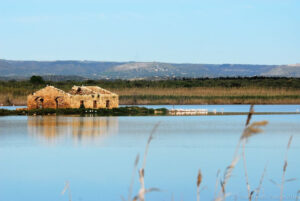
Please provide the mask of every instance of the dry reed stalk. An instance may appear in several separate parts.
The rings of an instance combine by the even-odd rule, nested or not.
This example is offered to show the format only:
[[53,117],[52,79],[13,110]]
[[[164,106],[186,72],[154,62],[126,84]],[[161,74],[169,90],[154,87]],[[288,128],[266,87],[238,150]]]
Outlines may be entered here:
[[139,161],[139,153],[136,157],[134,164],[134,166],[132,174],[131,181],[129,189],[128,197],[128,201],[131,201],[132,197],[133,186],[134,184],[135,174],[137,170],[137,166]]
[[[242,136],[244,135],[245,131],[244,131],[236,147],[233,158],[231,163],[226,169],[224,174],[224,178],[221,182],[222,197],[221,198],[219,194],[219,197],[216,199],[224,200],[226,196],[226,186],[228,181],[232,174],[232,172],[240,158],[238,152],[239,154],[239,150],[241,142],[241,141],[243,138]],[[251,104],[248,116],[246,122],[246,129],[247,127],[247,126],[250,122],[252,116],[254,112],[254,106],[252,105]]]
[[248,126],[249,122],[250,123],[252,116],[254,112],[254,105],[251,105],[250,108],[246,122],[245,126]]
[[216,199],[218,187],[219,185],[218,186],[219,182],[218,184],[219,179],[220,169],[218,169],[216,176],[216,180],[214,194],[214,199],[212,200],[215,200]]
[[290,148],[292,142],[293,136],[290,136],[287,146],[286,152],[285,154],[285,158],[283,167],[283,171],[281,183],[280,192],[280,201],[284,200],[283,199],[283,195],[285,180],[285,175],[288,163],[287,160],[288,162],[288,152]]
[[[245,144],[248,138],[254,135],[255,134],[262,132],[262,131],[259,127],[267,125],[268,123],[267,121],[255,122],[251,124],[250,123],[252,116],[254,112],[254,107],[255,106],[251,105],[248,116],[246,122],[246,126],[238,142],[237,146],[235,150],[231,164],[227,167],[225,171],[223,180],[221,182],[221,195],[219,192],[219,196],[214,201],[225,200],[226,196],[226,186],[238,161],[239,161],[239,151],[240,145],[241,143]],[[254,192],[253,190],[251,193],[248,178],[246,182],[247,183],[247,187],[249,200],[251,200]],[[248,177],[247,169],[245,169],[245,173],[247,179]]]
[[296,195],[296,201],[298,201],[300,193],[300,191],[299,189]]
[[202,174],[200,169],[199,168],[197,179],[197,201],[200,201],[200,185],[202,181]]
[[255,201],[257,201],[259,197],[260,191],[262,187],[262,182],[263,184],[264,177],[266,173],[267,167],[267,163],[264,168],[264,170],[261,176],[258,188],[256,190]]
[[70,189],[70,185],[68,181],[67,180],[64,188],[61,194],[64,195],[66,191],[68,191],[69,201],[72,201],[71,190]]
[[251,187],[250,187],[248,174],[246,162],[245,151],[245,146],[248,138],[254,135],[255,134],[261,133],[263,131],[258,127],[264,126],[268,124],[268,122],[266,121],[255,122],[250,125],[249,125],[251,118],[251,117],[254,112],[252,105],[247,119],[246,127],[241,137],[241,139],[243,143],[242,154],[244,170],[245,177],[247,190],[248,194],[248,200],[251,201],[254,193],[254,191],[251,191]]
[[228,181],[232,175],[232,173],[234,169],[240,158],[238,154],[237,155],[239,146],[240,143],[238,143],[238,148],[235,150],[237,150],[230,165],[226,168],[224,175],[224,177],[223,181],[221,181],[222,196],[220,200],[225,200],[226,194],[226,186],[228,182]]
[[145,183],[144,179],[146,162],[147,157],[150,144],[153,138],[153,135],[156,131],[160,123],[159,121],[153,128],[149,136],[146,146],[143,160],[142,167],[139,171],[139,173],[140,189],[138,195],[138,196],[134,197],[141,201],[145,201],[145,194],[149,192],[155,191],[159,191],[159,189],[155,188],[146,189],[145,187]]
[[249,182],[247,167],[246,163],[245,150],[245,146],[246,142],[247,141],[243,140],[244,141],[243,143],[242,156],[243,160],[244,172],[245,176],[246,184],[248,195],[248,197],[249,201],[251,201],[251,190]]

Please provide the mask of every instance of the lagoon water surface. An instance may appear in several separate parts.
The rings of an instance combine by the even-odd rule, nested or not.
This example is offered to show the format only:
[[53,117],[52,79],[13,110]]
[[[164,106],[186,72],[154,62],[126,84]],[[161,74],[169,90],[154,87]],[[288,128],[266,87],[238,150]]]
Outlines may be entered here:
[[[203,176],[201,200],[212,200],[214,196],[216,175],[220,168],[222,176],[226,167],[230,164],[236,145],[244,127],[246,116],[178,116],[144,117],[88,117],[66,116],[8,116],[0,118],[0,201],[56,201],[68,200],[68,195],[61,195],[65,182],[69,181],[73,201],[81,200],[94,201],[98,200],[113,201],[121,200],[121,196],[127,197],[133,168],[133,164],[137,154],[143,155],[149,134],[155,125],[160,122],[159,126],[150,145],[145,172],[145,183],[147,188],[154,187],[159,188],[162,192],[154,192],[147,194],[147,200],[180,200],[196,200],[196,180],[198,169],[201,169]],[[253,190],[257,187],[264,168],[267,164],[267,170],[263,183],[263,189],[261,193],[261,200],[279,200],[280,189],[269,180],[280,183],[288,138],[293,135],[292,144],[288,154],[287,179],[294,178],[299,178],[300,132],[300,115],[260,115],[253,117],[253,121],[268,120],[269,124],[264,128],[265,132],[250,138],[246,146],[246,156],[250,185]],[[227,192],[231,194],[226,200],[247,200],[247,192],[243,169],[242,159],[238,164],[228,185]],[[295,200],[296,193],[300,188],[300,180],[294,180],[286,183],[284,190],[285,200]],[[133,195],[137,193],[139,185],[136,173]]]

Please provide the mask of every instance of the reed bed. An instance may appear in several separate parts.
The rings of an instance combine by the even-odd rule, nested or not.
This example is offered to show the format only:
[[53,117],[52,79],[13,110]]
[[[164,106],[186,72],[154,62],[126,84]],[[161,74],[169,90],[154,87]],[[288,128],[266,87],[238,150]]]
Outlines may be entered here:
[[216,96],[216,94],[219,96],[238,96],[249,95],[255,96],[262,95],[266,96],[283,95],[295,95],[300,94],[300,89],[292,89],[270,88],[259,88],[253,87],[255,88],[243,87],[238,88],[234,87],[233,88],[217,87],[193,87],[191,88],[130,88],[114,89],[110,89],[120,95],[156,95],[160,96],[164,95],[185,96],[197,95],[210,96]]
[[[155,87],[139,88],[136,87],[132,88],[106,88],[120,95],[120,104],[300,104],[300,89],[274,88],[241,87],[240,88],[214,87],[168,88],[153,88]],[[38,89],[38,87],[30,88],[23,89],[11,87],[0,87],[0,105],[26,105],[27,95]],[[64,86],[62,89],[68,91],[69,89]]]
[[294,89],[263,88],[236,88],[214,87],[207,88],[201,87],[194,87],[192,88],[136,88],[114,89],[114,93],[115,92],[120,95],[120,104],[300,104],[300,90]]
[[290,96],[159,96],[151,95],[147,96],[143,95],[142,96],[136,95],[133,96],[120,96],[120,104],[131,105],[143,105],[147,104],[152,105],[172,105],[179,104],[177,105],[194,104],[300,104],[300,95]]

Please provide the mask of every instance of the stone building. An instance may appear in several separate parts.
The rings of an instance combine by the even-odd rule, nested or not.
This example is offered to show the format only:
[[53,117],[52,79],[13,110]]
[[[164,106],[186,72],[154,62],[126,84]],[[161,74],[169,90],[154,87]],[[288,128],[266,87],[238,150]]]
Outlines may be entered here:
[[28,109],[49,108],[55,108],[53,109],[62,108],[78,108],[82,107],[87,108],[96,108],[94,109],[103,108],[115,108],[119,106],[119,99],[118,95],[109,91],[104,89],[97,86],[73,86],[69,93],[65,92],[52,86],[49,86],[37,91],[27,97],[27,105]]

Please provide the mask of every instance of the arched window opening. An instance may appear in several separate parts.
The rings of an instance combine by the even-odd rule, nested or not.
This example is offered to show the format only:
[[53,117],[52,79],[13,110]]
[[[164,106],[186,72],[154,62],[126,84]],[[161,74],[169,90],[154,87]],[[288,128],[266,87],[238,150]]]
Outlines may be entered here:
[[60,97],[56,97],[55,100],[56,105],[56,109],[60,108],[59,107],[59,105],[58,98]]
[[40,97],[36,97],[38,98],[35,98],[36,105],[36,109],[42,109],[43,107],[43,105],[44,99]]

